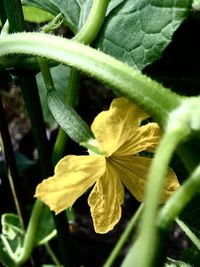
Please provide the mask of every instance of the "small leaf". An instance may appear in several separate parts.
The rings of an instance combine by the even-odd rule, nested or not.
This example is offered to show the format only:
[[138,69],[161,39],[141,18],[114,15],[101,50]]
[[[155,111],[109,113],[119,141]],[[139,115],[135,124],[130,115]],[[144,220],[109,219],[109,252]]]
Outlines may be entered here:
[[[12,214],[6,213],[8,214],[3,214],[1,218],[2,229],[2,233],[0,237],[1,238],[1,242],[4,244],[5,250],[7,250],[9,256],[9,253],[19,255],[22,249],[24,237],[24,232],[21,226],[21,224],[20,220],[18,216],[14,214]],[[11,252],[8,251],[10,250]]]
[[191,6],[191,0],[184,0],[180,1],[174,0],[163,1],[155,0],[128,0],[125,1],[112,11],[107,18],[96,42],[96,47],[102,51],[113,56],[126,63],[141,70],[142,69],[156,60],[160,57],[163,51],[170,42],[171,42],[173,34],[183,21],[188,16]]
[[14,214],[6,213],[7,214],[3,214],[1,220],[2,228],[2,232],[5,237],[6,235],[6,238],[11,240],[15,239],[18,235],[23,236],[24,233],[22,229],[20,221],[18,216]]

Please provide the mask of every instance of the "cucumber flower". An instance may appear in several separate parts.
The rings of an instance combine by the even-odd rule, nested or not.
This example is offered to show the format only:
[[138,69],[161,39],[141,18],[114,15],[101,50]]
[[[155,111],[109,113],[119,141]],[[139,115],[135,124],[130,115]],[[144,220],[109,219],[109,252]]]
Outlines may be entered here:
[[[140,126],[142,120],[148,117],[145,113],[126,98],[122,97],[116,99],[112,102],[109,110],[101,112],[94,120],[91,127],[93,133],[96,139],[96,142],[103,154],[96,154],[89,151],[89,155],[83,156],[76,156],[72,155],[66,156],[59,161],[55,168],[55,175],[45,180],[40,184],[37,187],[35,196],[47,204],[56,214],[72,206],[75,201],[88,189],[93,186],[88,199],[95,230],[98,233],[105,233],[112,230],[121,217],[121,206],[124,200],[124,185],[138,201],[142,201],[147,180],[148,174],[152,159],[138,156],[138,153],[145,150],[152,152],[160,142],[161,132],[157,123],[149,123],[143,126]],[[167,174],[165,186],[161,202],[163,202],[180,186],[174,172],[170,169]]]

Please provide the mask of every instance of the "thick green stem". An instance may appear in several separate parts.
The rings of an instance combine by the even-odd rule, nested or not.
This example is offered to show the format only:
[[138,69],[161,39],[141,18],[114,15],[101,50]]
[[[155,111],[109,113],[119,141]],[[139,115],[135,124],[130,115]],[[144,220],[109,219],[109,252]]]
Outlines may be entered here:
[[193,172],[187,180],[183,183],[178,191],[174,193],[168,201],[161,210],[158,217],[156,225],[157,224],[161,229],[168,230],[172,223],[179,215],[184,208],[199,191],[200,189],[200,166],[198,166]]
[[41,213],[42,213],[44,207],[45,207],[43,203],[41,201],[37,200],[33,208],[33,210],[29,222],[27,230],[25,237],[24,243],[23,250],[19,258],[15,260],[18,266],[21,266],[24,262],[28,261],[27,260],[30,256],[35,244],[35,239],[37,231],[37,226],[40,222]]
[[[79,77],[79,73],[76,69],[72,68],[71,71],[68,85],[67,92],[66,102],[71,106],[74,107],[76,103],[77,99],[77,94]],[[61,128],[59,128],[58,134],[56,140],[53,150],[52,159],[54,167],[58,161],[62,156],[66,145],[68,136],[66,135],[65,131]]]
[[127,267],[131,266],[131,262],[135,262],[134,265],[136,267],[150,267],[159,266],[153,261],[157,258],[158,235],[157,230],[155,224],[155,218],[156,218],[160,201],[162,195],[165,178],[170,160],[174,151],[179,143],[184,140],[189,133],[185,127],[176,129],[166,133],[163,138],[158,148],[154,159],[151,167],[145,200],[145,206],[141,226],[140,234],[138,239],[128,255],[124,262],[123,267]]
[[114,263],[122,248],[135,227],[140,217],[143,210],[144,205],[142,204],[141,204],[136,212],[133,216],[125,229],[116,245],[107,259],[103,267],[109,267],[113,266]]
[[147,77],[139,71],[133,69],[127,65],[103,53],[84,45],[60,37],[39,33],[19,33],[3,37],[0,41],[0,58],[6,55],[17,53],[18,54],[29,54],[53,59],[57,61],[74,67],[99,80],[133,100],[151,115],[162,125],[164,125],[167,119],[169,112],[176,108],[180,105],[182,98],[169,90],[166,90],[163,86]]
[[44,81],[47,91],[53,90],[55,89],[54,87],[54,83],[51,75],[50,70],[47,63],[46,59],[40,58],[38,58],[38,60],[40,68]]
[[35,78],[32,74],[26,73],[23,74],[23,75],[19,77],[21,89],[23,94],[24,99],[31,123],[33,132],[37,147],[41,164],[41,166],[44,177],[47,177],[53,174],[53,168],[51,164],[51,159],[50,155],[49,146],[46,135],[46,129],[45,124],[43,118],[37,86]]
[[4,1],[2,1],[4,0],[0,1],[0,16],[1,24],[3,25],[6,21],[7,18],[4,4]]
[[21,183],[19,176],[14,153],[8,128],[1,98],[0,99],[0,131],[1,135],[3,152],[5,160],[6,166],[7,175],[9,180],[10,185],[14,201],[16,209],[22,224],[24,227],[27,223],[27,217],[26,210],[24,204],[23,198],[21,193],[22,191],[20,187]]
[[4,5],[7,15],[8,21],[9,19],[10,28],[12,32],[21,32],[25,30],[25,25],[23,17],[23,13],[21,5],[21,1],[19,0],[2,0],[4,1]]
[[93,3],[89,16],[86,23],[84,25],[81,29],[76,35],[73,39],[73,40],[86,44],[90,44],[96,37],[104,21],[105,16],[109,1],[110,0],[94,0]]

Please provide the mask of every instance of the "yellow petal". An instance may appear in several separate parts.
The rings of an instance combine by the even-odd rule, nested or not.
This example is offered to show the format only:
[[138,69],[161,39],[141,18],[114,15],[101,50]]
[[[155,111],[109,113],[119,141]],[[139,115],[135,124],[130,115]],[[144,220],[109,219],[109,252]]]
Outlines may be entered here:
[[130,138],[130,132],[138,128],[140,124],[142,119],[146,118],[147,116],[142,110],[127,99],[123,97],[114,99],[111,105],[109,110],[101,112],[95,119],[91,127],[94,134],[100,146],[103,151],[105,156],[109,156],[121,146],[126,140]]
[[161,135],[161,131],[158,124],[156,123],[149,123],[147,124],[131,131],[133,132],[131,133],[130,134],[130,139],[127,140],[114,154],[117,156],[133,155],[137,154],[137,153],[145,150],[148,151],[152,151],[156,148],[160,141]]
[[94,228],[97,233],[106,233],[111,230],[112,230],[121,217],[121,205],[124,199],[124,189],[122,184],[117,174],[113,168],[107,163],[106,174],[97,181],[92,191],[89,196],[88,201],[91,209],[91,213],[94,225]]
[[100,156],[67,156],[59,161],[55,169],[55,174],[54,176],[44,180],[37,187],[35,196],[41,200],[49,206],[51,210],[55,210],[56,214],[71,206],[76,200],[79,197],[90,187],[95,183],[95,181],[105,173],[105,158]]
[[[132,194],[138,201],[142,201],[143,199],[144,193],[148,179],[148,175],[152,159],[135,156],[130,156],[120,157],[112,156],[112,159],[113,165],[118,172],[123,183],[129,190]],[[179,188],[179,183],[175,174],[170,168],[169,170],[166,179],[166,183],[164,189],[163,196],[161,202],[165,201],[171,194]]]

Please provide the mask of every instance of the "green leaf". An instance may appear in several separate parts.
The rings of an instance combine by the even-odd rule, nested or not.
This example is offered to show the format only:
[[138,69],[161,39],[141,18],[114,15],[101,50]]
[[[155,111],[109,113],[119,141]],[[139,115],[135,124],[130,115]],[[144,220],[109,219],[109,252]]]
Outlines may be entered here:
[[[51,68],[50,70],[54,83],[54,85],[57,91],[65,97],[67,93],[68,81],[70,73],[70,68],[66,66],[62,65],[58,65],[58,66]],[[42,106],[43,113],[45,121],[49,127],[54,127],[57,125],[56,124],[55,120],[50,111],[47,103],[46,88],[43,78],[41,73],[40,73],[36,75],[37,84],[39,89],[39,93]]]
[[102,51],[113,56],[126,63],[141,70],[142,69],[156,60],[161,56],[163,51],[170,42],[171,42],[173,34],[180,25],[188,16],[191,6],[191,0],[184,0],[180,1],[174,0],[167,0],[163,1],[157,0],[127,0],[114,9],[107,18],[96,42],[96,47]]
[[16,238],[16,236],[20,235],[23,236],[24,232],[22,229],[20,221],[18,216],[14,214],[6,213],[7,214],[3,214],[1,219],[2,227],[2,231],[3,235],[5,235],[8,239],[12,240]]
[[53,17],[54,16],[49,13],[38,8],[34,7],[28,7],[24,6],[23,8],[23,12],[25,20],[30,22],[39,23],[45,22],[51,20]]
[[0,236],[0,262],[1,262],[3,266],[9,267],[13,267],[14,266],[14,262],[13,261],[9,255],[7,249],[6,249],[2,240]]
[[21,2],[25,5],[28,5],[40,8],[53,14],[53,15],[57,15],[60,13],[64,14],[63,15],[64,20],[71,29],[75,32],[77,32],[87,18],[89,11],[91,7],[92,0],[70,0],[66,1],[58,0],[25,0]]
[[24,237],[24,232],[21,226],[21,224],[20,220],[18,216],[14,214],[6,213],[8,214],[3,214],[1,218],[2,229],[2,233],[0,237],[2,245],[3,243],[6,251],[7,249],[8,255],[19,255],[22,249]]
[[[9,245],[13,252],[14,253],[22,248],[24,237],[24,231],[23,229],[18,215],[7,213],[2,215],[1,221],[2,225],[2,232],[1,239],[4,240],[6,239],[9,244]],[[56,236],[56,230],[55,230],[53,217],[51,212],[47,206],[44,206],[42,214],[40,218],[40,223],[37,232],[35,240],[35,244],[36,246],[44,244]]]
[[[60,13],[64,14],[63,15],[63,19],[72,30],[74,33],[78,32],[85,23],[89,14],[93,1],[94,0],[69,0],[65,1],[61,0],[23,0],[22,2],[24,5],[37,7],[49,12],[54,15],[58,15]],[[111,0],[108,7],[107,15],[118,5],[122,2],[124,1],[122,0]]]

